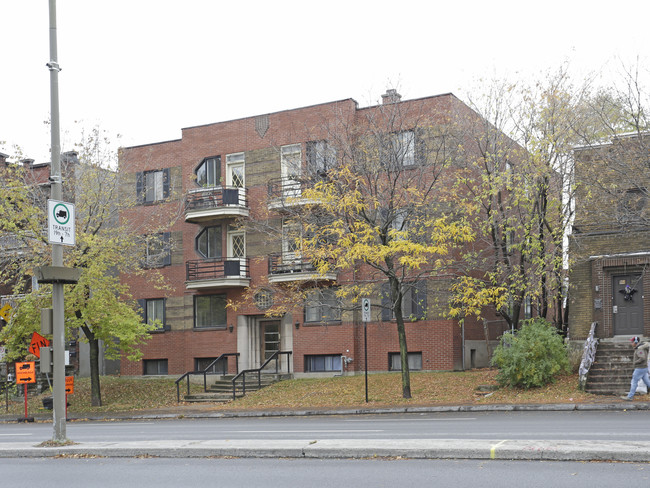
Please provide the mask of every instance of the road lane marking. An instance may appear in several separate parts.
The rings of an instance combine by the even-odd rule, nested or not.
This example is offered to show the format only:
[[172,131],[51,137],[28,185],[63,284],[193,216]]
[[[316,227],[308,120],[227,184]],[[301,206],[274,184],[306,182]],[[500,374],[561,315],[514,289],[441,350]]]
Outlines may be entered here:
[[495,459],[496,453],[496,448],[499,447],[506,442],[507,442],[507,440],[503,440],[498,443],[492,446],[490,452],[490,459]]
[[13,434],[0,434],[0,436],[4,437],[9,436],[31,436],[34,434],[30,433],[17,433]]
[[334,429],[316,430],[305,429],[301,430],[235,430],[219,431],[225,433],[365,433],[380,432],[384,432],[384,430],[375,429],[343,430],[332,430]]
[[408,422],[428,422],[426,421],[435,422],[462,421],[477,420],[476,418],[465,417],[467,418],[434,419],[378,419],[374,420],[368,419],[345,419],[344,422]]

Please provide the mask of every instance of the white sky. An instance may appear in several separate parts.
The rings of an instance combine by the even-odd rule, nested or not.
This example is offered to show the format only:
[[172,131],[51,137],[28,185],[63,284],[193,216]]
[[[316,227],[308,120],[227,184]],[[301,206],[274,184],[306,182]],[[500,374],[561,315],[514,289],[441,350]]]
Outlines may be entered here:
[[[97,125],[114,134],[122,134],[121,145],[135,145],[180,138],[182,128],[354,97],[363,107],[377,102],[388,87],[395,87],[407,99],[452,92],[464,100],[469,90],[476,92],[479,78],[531,76],[568,60],[579,75],[591,71],[607,74],[619,70],[621,61],[650,60],[650,45],[647,33],[650,4],[649,0],[548,0],[543,2],[494,0],[333,0],[318,2],[307,0],[57,0],[59,82],[62,150],[71,150],[81,128]],[[49,25],[47,0],[0,0],[0,152],[13,154],[12,144],[20,145],[25,156],[40,162],[49,161],[50,130],[42,122],[49,118]]]

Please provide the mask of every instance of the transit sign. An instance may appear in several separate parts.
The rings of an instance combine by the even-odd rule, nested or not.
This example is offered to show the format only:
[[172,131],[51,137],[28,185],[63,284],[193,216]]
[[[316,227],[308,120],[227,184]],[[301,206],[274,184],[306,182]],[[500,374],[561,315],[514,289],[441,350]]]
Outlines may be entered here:
[[73,394],[74,392],[74,376],[66,376],[65,379],[65,390],[66,394]]
[[370,322],[371,320],[371,308],[370,299],[368,298],[362,298],[362,322]]
[[75,246],[75,207],[73,204],[49,199],[48,202],[48,239],[50,243],[67,245],[71,246]]
[[35,383],[36,381],[35,362],[31,361],[32,362],[19,362],[15,363],[16,380],[16,384],[20,384]]

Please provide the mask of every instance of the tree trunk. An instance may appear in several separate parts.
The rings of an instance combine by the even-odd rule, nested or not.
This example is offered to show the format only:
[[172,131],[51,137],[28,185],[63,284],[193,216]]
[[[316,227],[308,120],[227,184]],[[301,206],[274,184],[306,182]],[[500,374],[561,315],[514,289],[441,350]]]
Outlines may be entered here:
[[93,333],[88,326],[85,325],[81,327],[88,341],[89,345],[90,377],[91,375],[91,405],[94,406],[102,406],[99,368],[99,340],[95,338]]
[[411,399],[410,374],[408,363],[408,351],[402,307],[402,296],[399,287],[399,280],[392,278],[389,280],[391,288],[391,299],[393,300],[394,308],[394,313],[396,318],[400,351],[402,383],[402,397],[406,399]]

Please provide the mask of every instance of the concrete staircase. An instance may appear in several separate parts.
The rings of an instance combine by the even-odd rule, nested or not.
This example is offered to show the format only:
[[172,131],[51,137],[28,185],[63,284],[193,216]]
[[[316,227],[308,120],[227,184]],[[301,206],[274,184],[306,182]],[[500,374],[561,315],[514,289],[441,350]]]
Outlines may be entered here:
[[[183,401],[193,403],[205,402],[220,403],[226,403],[233,400],[233,389],[232,380],[235,375],[221,376],[208,387],[206,392],[184,395]],[[285,374],[278,374],[262,373],[260,383],[258,383],[256,374],[247,375],[246,380],[246,389],[244,394],[243,387],[243,382],[242,378],[237,379],[236,392],[236,397],[243,397],[245,393],[248,394],[282,380],[290,379],[293,375]]]
[[629,392],[631,378],[633,371],[632,363],[633,353],[633,346],[628,342],[599,342],[597,349],[595,360],[589,371],[585,387],[585,391],[589,393],[601,395],[623,395]]

